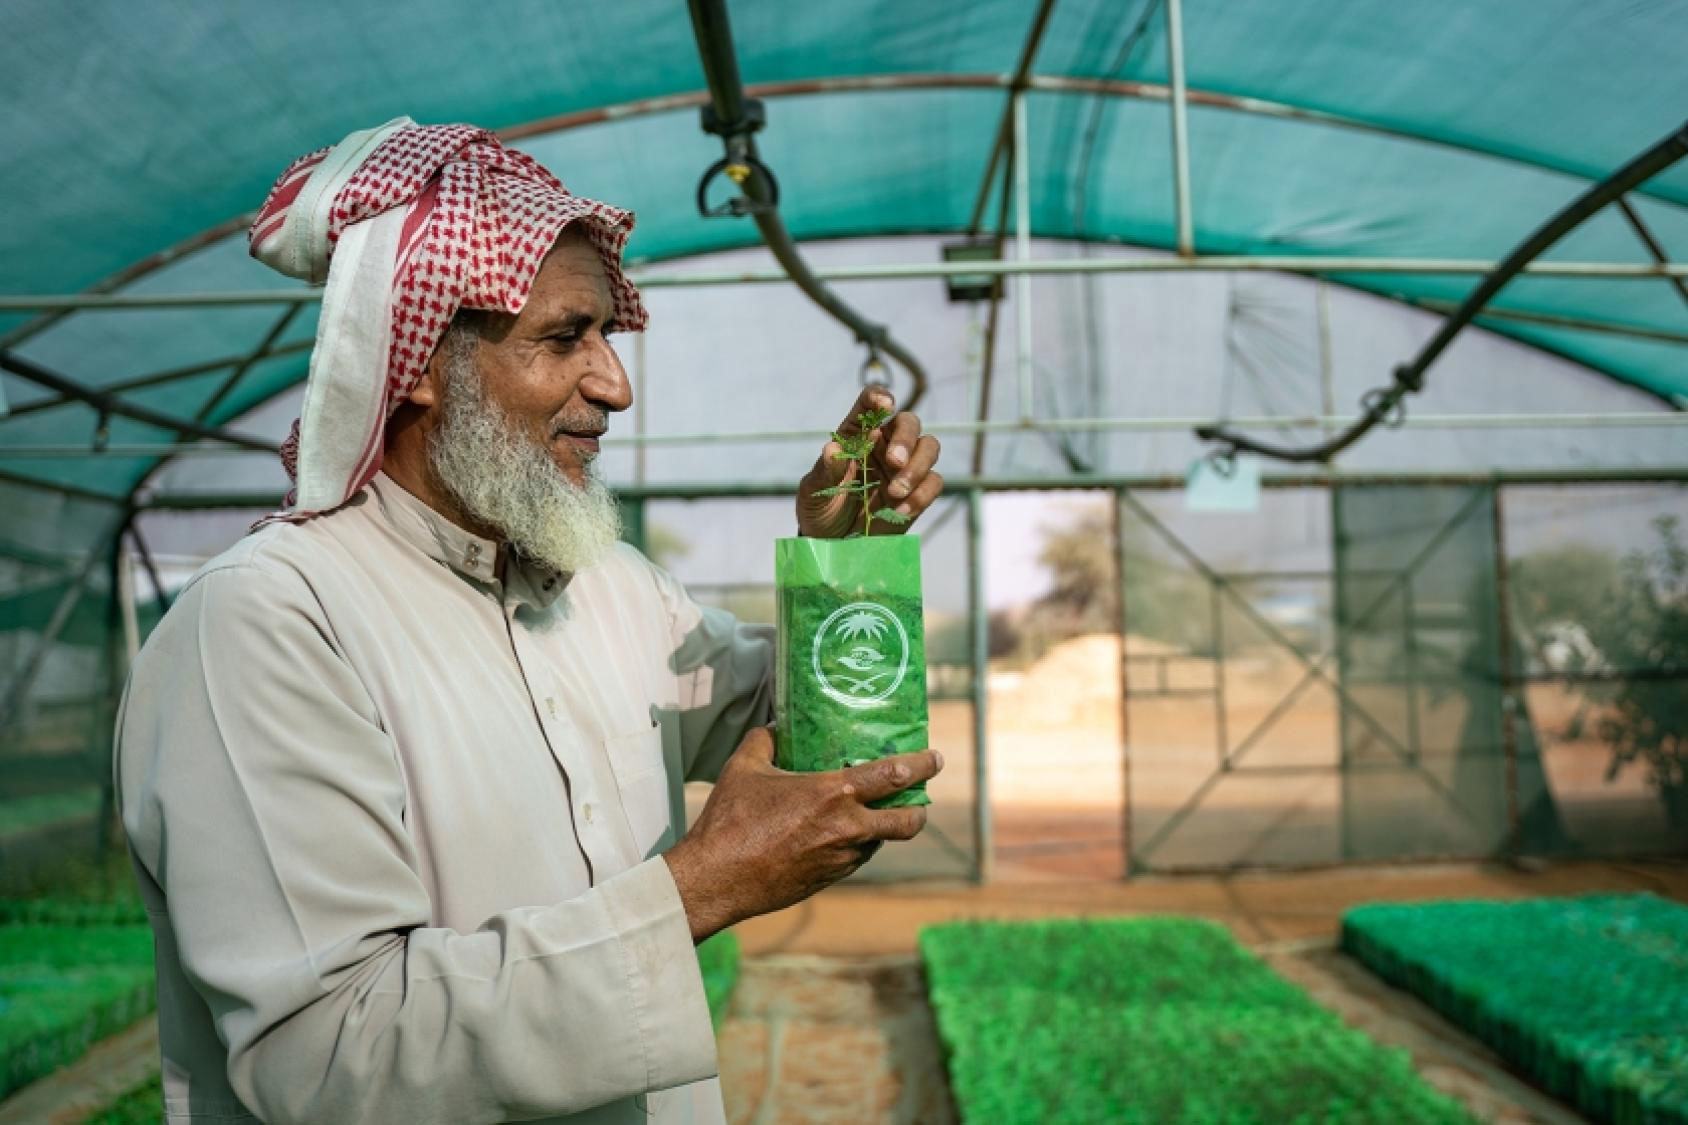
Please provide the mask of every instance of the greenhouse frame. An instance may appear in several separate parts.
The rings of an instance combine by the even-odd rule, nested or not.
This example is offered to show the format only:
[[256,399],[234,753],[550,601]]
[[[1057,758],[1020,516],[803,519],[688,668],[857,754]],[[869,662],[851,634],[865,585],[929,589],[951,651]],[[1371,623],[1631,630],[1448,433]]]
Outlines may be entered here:
[[[1534,6],[1530,41],[1495,4],[1312,3],[1299,11],[1161,0],[999,0],[932,14],[876,0],[805,9],[735,2],[730,39],[629,3],[591,24],[526,0],[508,5],[523,42],[437,35],[452,5],[422,2],[377,27],[319,4],[302,20],[248,2],[194,15],[179,76],[163,84],[117,54],[63,82],[48,76],[68,37],[121,44],[139,16],[96,4],[87,29],[38,4],[8,51],[7,198],[13,205],[0,281],[0,764],[16,823],[0,840],[9,879],[112,847],[110,731],[128,663],[187,572],[279,503],[285,485],[273,455],[297,404],[322,290],[274,285],[244,253],[252,203],[292,156],[399,113],[488,125],[583,192],[639,212],[629,258],[655,324],[623,349],[640,393],[630,427],[603,459],[638,547],[720,523],[755,551],[717,573],[680,551],[670,563],[698,597],[755,616],[766,603],[776,509],[859,383],[879,371],[946,442],[947,502],[926,523],[929,632],[947,612],[955,643],[933,656],[933,701],[959,709],[943,747],[955,774],[922,841],[877,876],[991,878],[1000,846],[995,755],[997,690],[1033,670],[1000,667],[991,527],[1024,519],[998,500],[1077,496],[1106,520],[1109,715],[1095,728],[1116,742],[1106,797],[1089,803],[1115,875],[1534,855],[1682,855],[1688,763],[1613,797],[1587,771],[1612,700],[1682,690],[1688,667],[1645,659],[1652,619],[1607,623],[1541,575],[1605,548],[1611,575],[1669,559],[1688,489],[1688,87],[1667,6],[1559,1]],[[731,118],[726,90],[763,108],[757,152],[699,127],[700,109]],[[1533,91],[1533,113],[1487,93],[1503,80]],[[737,186],[742,206],[721,218],[699,214]],[[1403,57],[1397,37],[1439,27]],[[1146,626],[1160,603],[1188,611]]]

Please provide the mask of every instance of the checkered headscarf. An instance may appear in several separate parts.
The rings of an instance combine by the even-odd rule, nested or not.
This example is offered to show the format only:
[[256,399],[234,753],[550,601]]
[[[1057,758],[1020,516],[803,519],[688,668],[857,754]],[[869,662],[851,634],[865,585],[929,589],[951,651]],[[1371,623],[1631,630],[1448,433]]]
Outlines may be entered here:
[[402,118],[297,159],[277,180],[249,232],[251,254],[284,274],[327,286],[300,420],[283,448],[283,461],[296,484],[287,515],[297,519],[338,507],[364,486],[380,467],[382,434],[388,417],[412,393],[459,307],[520,313],[541,262],[564,227],[578,219],[606,266],[619,329],[641,330],[648,318],[637,291],[621,270],[621,256],[634,223],[631,213],[568,193],[559,180],[530,157],[502,146],[491,132],[469,125],[421,126]]

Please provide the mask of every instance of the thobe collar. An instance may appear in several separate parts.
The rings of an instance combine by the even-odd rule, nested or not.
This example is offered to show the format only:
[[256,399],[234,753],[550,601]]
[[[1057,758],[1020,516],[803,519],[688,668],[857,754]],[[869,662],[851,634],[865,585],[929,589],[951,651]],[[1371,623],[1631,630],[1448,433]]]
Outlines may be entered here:
[[[502,586],[506,600],[546,609],[562,594],[573,575],[541,566],[493,539],[478,536],[454,523],[379,471],[366,489],[388,524],[403,541],[464,577],[497,588]],[[503,583],[500,579],[499,564],[506,555],[508,559]]]

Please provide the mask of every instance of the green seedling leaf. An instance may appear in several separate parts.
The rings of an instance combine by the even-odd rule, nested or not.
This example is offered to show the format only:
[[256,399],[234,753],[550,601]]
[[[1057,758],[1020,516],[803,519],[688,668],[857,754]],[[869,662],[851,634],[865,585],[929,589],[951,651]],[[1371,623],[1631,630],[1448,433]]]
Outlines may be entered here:
[[870,508],[870,499],[881,482],[872,472],[872,456],[876,444],[875,433],[892,415],[890,411],[877,409],[859,413],[856,418],[858,432],[847,436],[835,431],[830,435],[840,448],[832,455],[833,459],[859,463],[859,470],[850,481],[814,492],[813,496],[819,498],[850,494],[859,498],[863,519],[862,536],[871,535],[873,520],[878,519],[891,524],[906,524],[911,520],[889,508],[873,513]]
[[880,409],[875,409],[858,415],[858,423],[864,433],[877,429],[886,421],[892,417],[891,412]]

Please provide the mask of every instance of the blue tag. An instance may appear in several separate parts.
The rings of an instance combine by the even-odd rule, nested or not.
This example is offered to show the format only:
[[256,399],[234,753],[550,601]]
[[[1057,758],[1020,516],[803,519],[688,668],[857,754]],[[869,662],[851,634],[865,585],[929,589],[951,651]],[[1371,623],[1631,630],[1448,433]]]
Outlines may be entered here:
[[1241,455],[1218,466],[1206,457],[1192,463],[1186,475],[1185,510],[1195,512],[1255,512],[1259,510],[1261,476],[1259,459]]

